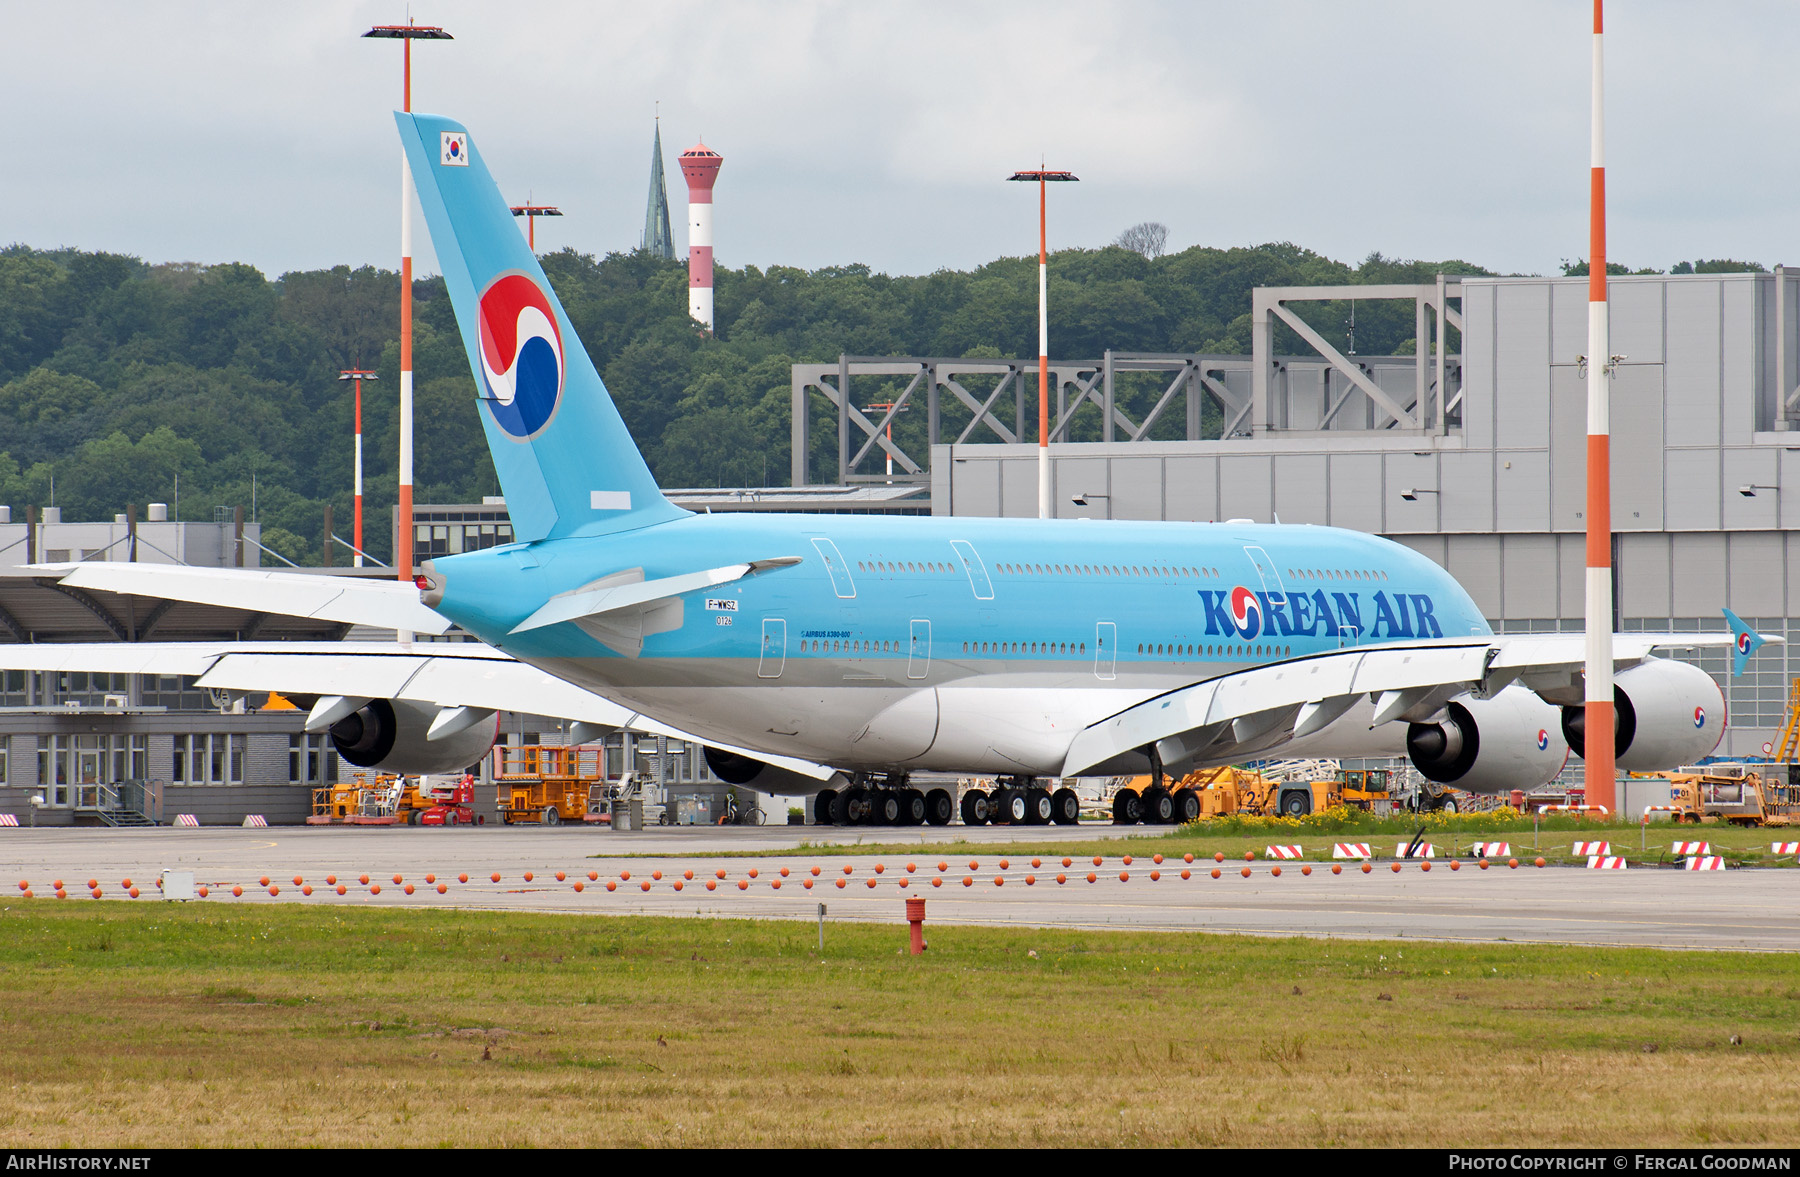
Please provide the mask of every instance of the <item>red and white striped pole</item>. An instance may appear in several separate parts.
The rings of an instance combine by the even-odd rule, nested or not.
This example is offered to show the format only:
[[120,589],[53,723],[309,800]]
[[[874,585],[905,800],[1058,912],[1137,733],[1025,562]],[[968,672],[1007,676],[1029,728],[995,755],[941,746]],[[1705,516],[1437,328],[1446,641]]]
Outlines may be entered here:
[[1606,264],[1602,9],[1603,0],[1593,0],[1589,286],[1589,327],[1586,371],[1588,382],[1588,445],[1586,543],[1586,643],[1584,741],[1586,772],[1586,804],[1615,809],[1615,736],[1613,662],[1613,575],[1611,557],[1609,400],[1611,371]]
[[1038,274],[1039,378],[1038,425],[1038,518],[1052,517],[1050,468],[1048,459],[1049,403],[1047,293],[1047,211],[1046,184],[1051,181],[1070,182],[1079,180],[1069,171],[1047,171],[1041,167],[1037,170],[1017,172],[1009,177],[1010,181],[1037,180],[1040,192],[1040,252]]
[[1038,465],[1038,518],[1043,519],[1051,518],[1051,483],[1048,456],[1048,403],[1049,391],[1048,368],[1047,278],[1047,178],[1040,172],[1039,178],[1040,200],[1040,259],[1038,271],[1039,378]]
[[[403,153],[401,181],[401,309],[399,414],[399,452],[397,520],[394,562],[399,581],[410,582],[413,578],[413,374],[412,351],[412,266],[411,215],[413,185],[408,162]],[[403,111],[411,112],[411,42],[416,39],[448,40],[452,37],[439,26],[417,26],[409,21],[406,25],[375,26],[363,37],[403,40]],[[409,631],[400,631],[397,636],[404,642],[412,639]]]
[[373,381],[379,379],[376,372],[359,368],[341,371],[339,380],[354,380],[355,397],[354,414],[355,463],[354,482],[354,504],[353,559],[354,567],[364,567],[364,502],[362,404],[362,385],[364,378]]

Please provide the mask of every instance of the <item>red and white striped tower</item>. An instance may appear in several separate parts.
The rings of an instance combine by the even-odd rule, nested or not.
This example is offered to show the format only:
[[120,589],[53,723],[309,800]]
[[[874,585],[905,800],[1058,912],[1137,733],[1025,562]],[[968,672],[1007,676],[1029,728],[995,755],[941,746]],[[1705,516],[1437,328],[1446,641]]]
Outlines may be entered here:
[[689,315],[711,331],[714,325],[713,274],[713,186],[722,162],[722,156],[701,143],[680,155],[679,162],[689,190]]
[[1586,371],[1588,386],[1588,444],[1586,538],[1586,651],[1584,733],[1586,803],[1615,810],[1615,780],[1613,648],[1613,576],[1611,564],[1609,404],[1611,365],[1609,333],[1605,225],[1602,0],[1593,0],[1589,288],[1589,326]]

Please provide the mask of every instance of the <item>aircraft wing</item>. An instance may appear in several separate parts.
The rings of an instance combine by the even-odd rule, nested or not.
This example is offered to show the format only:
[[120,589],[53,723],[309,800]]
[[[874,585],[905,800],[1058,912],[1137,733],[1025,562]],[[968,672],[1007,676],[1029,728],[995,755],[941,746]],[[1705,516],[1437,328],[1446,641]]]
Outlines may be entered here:
[[71,564],[31,564],[24,570],[56,579],[63,586],[150,597],[438,635],[448,631],[453,623],[424,604],[414,586],[399,581],[302,574],[260,569],[192,568],[188,566],[96,561]]
[[[1264,751],[1322,730],[1365,698],[1374,704],[1374,725],[1401,719],[1424,721],[1455,696],[1470,691],[1488,697],[1517,681],[1553,703],[1574,704],[1581,702],[1586,634],[1570,633],[1445,639],[1354,648],[1257,667],[1184,687],[1138,704],[1082,730],[1072,742],[1061,772],[1065,777],[1137,768],[1139,751],[1153,745],[1164,764],[1173,765],[1201,758],[1219,763]],[[1615,671],[1635,665],[1656,650],[1711,647],[1754,648],[1741,632],[1673,634],[1614,634]],[[1752,634],[1757,645],[1782,639]]]
[[813,762],[774,756],[705,740],[571,684],[478,642],[423,643],[407,646],[390,643],[224,642],[66,643],[0,644],[0,669],[194,676],[198,687],[227,692],[279,691],[283,694],[400,699],[451,709],[519,712],[551,716],[609,729],[624,729],[723,748],[824,782],[835,770]]

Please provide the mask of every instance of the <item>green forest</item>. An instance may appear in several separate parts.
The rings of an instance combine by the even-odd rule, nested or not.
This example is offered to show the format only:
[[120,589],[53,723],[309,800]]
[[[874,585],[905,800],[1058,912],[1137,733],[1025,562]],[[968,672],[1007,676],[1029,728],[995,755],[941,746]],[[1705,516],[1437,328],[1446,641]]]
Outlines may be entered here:
[[[350,518],[353,480],[353,389],[339,372],[360,366],[380,373],[364,390],[365,496],[371,553],[386,559],[395,491],[398,275],[371,267],[292,272],[271,279],[247,264],[147,263],[131,256],[11,245],[0,257],[0,504],[61,506],[66,520],[105,519],[133,504],[168,501],[183,520],[213,520],[215,507],[242,507],[263,526],[264,544],[301,563],[317,563],[326,504],[340,521]],[[687,316],[686,266],[639,252],[594,256],[563,249],[540,261],[661,485],[672,487],[787,483],[792,364],[855,355],[1018,357],[1036,354],[1036,259],[1005,257],[972,270],[894,277],[859,266],[715,270],[717,332],[709,335]],[[1249,353],[1250,292],[1254,286],[1431,282],[1437,274],[1487,274],[1466,262],[1393,261],[1375,253],[1354,267],[1287,243],[1150,256],[1117,246],[1056,252],[1050,262],[1050,327],[1055,357],[1096,358],[1104,351]],[[415,283],[416,502],[470,502],[499,491],[476,415],[474,388],[445,286],[435,277]],[[1329,340],[1348,340],[1364,356],[1414,352],[1411,306],[1376,302],[1310,304],[1303,313]],[[900,416],[895,437],[914,453],[923,450],[924,413]],[[835,471],[835,428],[817,428],[814,472]],[[1124,407],[1156,389],[1123,391]],[[1277,350],[1304,350],[1290,334]]]

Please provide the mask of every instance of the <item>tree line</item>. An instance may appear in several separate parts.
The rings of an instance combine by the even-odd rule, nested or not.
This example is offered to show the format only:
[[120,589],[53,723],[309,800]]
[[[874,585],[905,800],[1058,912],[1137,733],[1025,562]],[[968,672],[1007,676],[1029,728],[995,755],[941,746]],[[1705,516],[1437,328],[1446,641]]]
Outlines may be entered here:
[[[352,387],[339,372],[361,366],[379,374],[364,390],[365,494],[370,553],[387,559],[397,480],[398,275],[373,267],[291,272],[272,279],[247,264],[149,263],[129,255],[13,245],[0,251],[0,503],[61,506],[66,519],[107,519],[130,503],[169,502],[182,520],[212,520],[216,507],[242,507],[263,526],[264,543],[299,563],[317,563],[327,503],[347,536],[353,488]],[[640,251],[595,256],[564,248],[540,261],[661,485],[672,487],[785,483],[789,462],[791,365],[853,355],[1025,358],[1036,354],[1036,258],[1001,258],[971,270],[893,277],[856,264],[809,270],[780,266],[715,269],[715,333],[688,318],[685,266]],[[1154,239],[1148,248],[1065,249],[1050,259],[1050,327],[1055,357],[1096,358],[1104,351],[1249,353],[1251,291],[1255,286],[1431,282],[1437,274],[1487,274],[1465,261],[1397,261],[1374,254],[1353,266],[1288,243],[1164,252]],[[476,415],[473,381],[442,279],[415,282],[416,502],[475,502],[499,489]],[[1301,313],[1340,347],[1352,314],[1358,354],[1408,354],[1415,348],[1411,307],[1373,302],[1308,304]],[[901,416],[895,437],[913,453],[923,450],[924,413]],[[835,470],[835,429],[815,429],[814,471]],[[1156,393],[1149,387],[1122,392],[1125,405]],[[1289,334],[1277,350],[1307,351]]]

